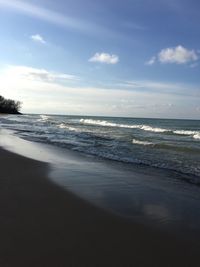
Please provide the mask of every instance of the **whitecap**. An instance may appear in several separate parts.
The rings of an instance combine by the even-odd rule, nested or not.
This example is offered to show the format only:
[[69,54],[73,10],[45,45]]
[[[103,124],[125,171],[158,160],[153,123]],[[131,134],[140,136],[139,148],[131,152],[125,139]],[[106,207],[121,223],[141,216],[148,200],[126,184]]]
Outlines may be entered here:
[[145,145],[153,145],[153,143],[152,142],[137,140],[138,139],[133,139],[132,142],[134,144],[143,145],[147,146]]
[[69,129],[67,130],[78,132],[79,130],[73,127],[67,125],[63,123],[60,124],[56,126],[60,127],[58,128],[65,129]]
[[193,135],[199,132],[195,131],[185,130],[176,130],[174,131],[173,132],[173,133],[181,135]]
[[142,125],[141,128],[142,130],[154,132],[159,133],[168,132],[172,131],[170,129],[166,129],[162,128],[153,127],[145,125]]

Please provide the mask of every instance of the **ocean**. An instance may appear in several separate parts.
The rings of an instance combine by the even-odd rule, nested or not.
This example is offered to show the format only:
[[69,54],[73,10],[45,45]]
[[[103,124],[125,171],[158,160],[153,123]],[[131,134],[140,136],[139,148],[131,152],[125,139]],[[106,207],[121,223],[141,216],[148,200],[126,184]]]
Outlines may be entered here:
[[49,115],[11,115],[9,116],[0,118],[0,126],[4,128],[14,130],[16,135],[18,135],[22,138],[32,141],[45,143],[64,148],[106,159],[131,164],[138,164],[163,169],[173,170],[183,174],[185,179],[192,183],[200,184],[200,121],[194,120],[151,119],[131,118],[95,117],[77,116]]

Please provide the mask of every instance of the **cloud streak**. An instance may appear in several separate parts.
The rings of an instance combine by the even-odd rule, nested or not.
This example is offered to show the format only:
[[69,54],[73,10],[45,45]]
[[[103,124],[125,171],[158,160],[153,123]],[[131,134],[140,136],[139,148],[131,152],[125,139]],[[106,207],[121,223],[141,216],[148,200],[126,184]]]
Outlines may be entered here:
[[198,98],[200,97],[200,93],[199,86],[190,85],[179,83],[160,82],[156,81],[140,80],[134,80],[132,81],[124,81],[120,83],[116,84],[116,87],[132,90],[141,91],[152,92],[156,92],[160,94],[183,95],[194,96]]
[[[72,16],[69,16],[60,12],[49,9],[39,5],[34,4],[29,1],[23,0],[0,0],[0,8],[2,8],[10,10],[30,17],[38,19],[45,22],[50,23],[59,27],[62,27],[66,29],[77,31],[87,35],[91,35],[101,39],[101,37],[113,38],[117,39],[122,38],[130,40],[129,36],[123,33],[121,33],[112,28],[99,23],[95,23],[95,21],[91,21]],[[143,27],[133,23],[133,27],[138,30],[142,30]]]
[[117,55],[111,54],[113,55],[106,53],[97,53],[89,59],[89,62],[105,63],[108,64],[117,64],[119,61],[119,57]]
[[163,90],[164,89],[169,89],[173,90],[182,88],[182,86],[178,84],[174,83],[157,82],[155,81],[147,81],[143,80],[145,81],[126,81],[120,85],[133,88],[142,88],[151,89],[151,88]]
[[18,0],[0,0],[0,6],[6,8],[11,9],[15,11],[44,21],[63,27],[76,30],[83,32],[90,33],[102,32],[106,33],[108,31],[107,30],[99,26],[76,18],[61,14],[61,13],[50,10],[46,8],[29,3],[24,1]]

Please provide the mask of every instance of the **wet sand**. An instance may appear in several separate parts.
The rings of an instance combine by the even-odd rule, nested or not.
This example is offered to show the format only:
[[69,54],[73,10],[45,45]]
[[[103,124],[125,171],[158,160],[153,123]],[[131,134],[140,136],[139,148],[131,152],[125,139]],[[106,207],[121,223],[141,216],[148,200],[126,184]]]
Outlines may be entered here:
[[[96,266],[160,266],[200,266],[199,250],[199,245],[197,241],[187,241],[171,234],[123,219],[97,208],[67,191],[56,185],[48,179],[50,165],[20,156],[10,152],[0,149],[0,162],[1,166],[0,179],[0,267],[11,266],[31,266],[39,267],[54,266],[87,266],[85,267]],[[66,176],[71,174],[66,172]]]

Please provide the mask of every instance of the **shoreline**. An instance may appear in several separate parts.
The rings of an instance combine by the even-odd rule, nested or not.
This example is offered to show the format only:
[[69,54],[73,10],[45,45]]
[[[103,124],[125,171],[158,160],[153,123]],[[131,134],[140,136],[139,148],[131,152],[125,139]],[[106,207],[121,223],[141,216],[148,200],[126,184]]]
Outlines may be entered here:
[[192,240],[200,241],[200,227],[199,223],[200,217],[200,212],[199,208],[200,202],[200,187],[191,184],[185,183],[184,177],[177,177],[177,174],[172,172],[143,166],[133,166],[115,162],[99,159],[74,151],[38,142],[30,141],[19,137],[13,131],[9,130],[1,129],[0,134],[0,147],[27,158],[49,164],[48,178],[51,182],[65,191],[69,191],[85,201],[116,216],[153,228],[157,230],[164,231],[186,240]]
[[0,201],[1,205],[0,220],[0,263],[1,267],[8,266],[109,266],[181,266],[199,266],[200,262],[197,242],[187,242],[167,233],[144,226],[113,215],[98,208],[56,185],[48,179],[49,172],[49,168],[48,164],[34,160],[12,153],[0,148],[0,156],[1,168],[0,181],[1,185],[0,190]]

